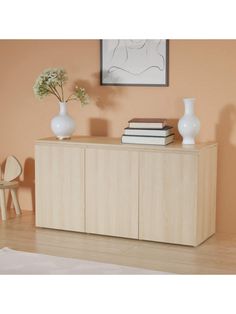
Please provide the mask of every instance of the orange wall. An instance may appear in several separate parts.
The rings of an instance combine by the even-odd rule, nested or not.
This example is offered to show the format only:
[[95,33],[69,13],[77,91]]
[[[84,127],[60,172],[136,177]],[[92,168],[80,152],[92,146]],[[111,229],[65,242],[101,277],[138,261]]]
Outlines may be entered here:
[[201,122],[201,130],[198,137],[198,141],[209,141],[216,140],[219,144],[218,172],[217,219],[217,230],[225,232],[236,232],[236,130],[235,126],[236,116],[236,40],[170,40],[170,87],[107,87],[99,85],[99,71],[100,67],[99,40],[54,40],[32,41],[0,40],[0,162],[9,154],[13,154],[17,156],[24,166],[24,173],[21,178],[22,182],[19,195],[22,208],[32,209],[34,171],[34,139],[51,135],[50,126],[50,119],[58,112],[57,99],[49,97],[42,101],[37,100],[34,96],[32,89],[35,80],[42,70],[48,67],[63,67],[67,70],[71,83],[79,79],[87,89],[91,98],[91,105],[83,108],[76,102],[68,104],[70,113],[75,119],[78,127],[77,134],[84,135],[103,135],[119,137],[130,118],[137,117],[167,117],[175,124],[183,113],[182,97],[196,97],[196,113]]

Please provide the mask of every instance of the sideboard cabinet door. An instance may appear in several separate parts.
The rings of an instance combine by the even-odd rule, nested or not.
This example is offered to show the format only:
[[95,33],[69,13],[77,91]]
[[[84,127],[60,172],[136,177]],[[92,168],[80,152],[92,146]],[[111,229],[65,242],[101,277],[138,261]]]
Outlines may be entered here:
[[36,147],[36,225],[42,227],[52,228],[75,231],[85,231],[84,210],[84,149],[74,146],[59,144],[38,144]]
[[158,152],[140,152],[140,183],[139,198],[140,202],[139,215],[139,239],[181,244],[195,245],[196,235],[197,199],[197,154]]
[[138,238],[138,175],[139,171],[138,164],[138,152],[121,150],[97,148],[87,148],[86,153],[86,232],[100,234],[131,238]]

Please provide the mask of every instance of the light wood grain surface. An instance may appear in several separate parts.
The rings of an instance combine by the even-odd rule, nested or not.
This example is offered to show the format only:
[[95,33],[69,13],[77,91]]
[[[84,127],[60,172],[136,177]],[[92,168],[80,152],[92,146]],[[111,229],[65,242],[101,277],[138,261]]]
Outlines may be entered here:
[[138,165],[138,152],[117,151],[95,148],[86,150],[86,232],[118,236],[132,238],[138,238],[138,178],[139,174]]
[[4,174],[4,181],[8,181],[8,182],[13,180],[17,178],[17,177],[21,175],[22,171],[22,169],[21,165],[17,159],[13,156],[9,156],[6,161],[5,169]]
[[212,147],[203,151],[202,151],[198,158],[199,158],[198,177],[198,186],[197,209],[197,243],[200,243],[206,239],[206,238],[215,233],[216,223],[216,193],[217,171],[217,147]]
[[48,227],[59,229],[77,231],[85,231],[84,208],[84,150],[79,147],[69,147],[53,144],[49,146],[40,146],[36,145],[36,162],[35,166],[36,174],[36,222],[37,226]]
[[147,152],[141,154],[140,163],[140,202],[139,235],[140,239],[183,244],[195,245],[197,201],[197,156],[190,154],[176,154],[168,153],[164,154]]
[[70,139],[61,141],[53,137],[46,138],[35,141],[39,144],[48,143],[48,144],[52,143],[56,143],[62,145],[80,145],[84,147],[88,147],[95,146],[99,145],[100,147],[105,146],[108,150],[109,148],[114,149],[132,149],[130,150],[138,149],[139,151],[143,150],[148,151],[152,150],[165,152],[169,150],[173,151],[184,152],[197,152],[201,150],[210,146],[216,146],[216,142],[202,143],[197,143],[194,145],[183,145],[180,141],[175,141],[165,146],[159,145],[153,145],[121,144],[121,138],[98,137],[84,136],[75,136]]
[[[36,222],[37,226],[78,231],[131,238],[196,246],[213,234],[215,229],[216,187],[216,144],[183,145],[177,142],[166,146],[140,145],[121,145],[117,139],[86,137],[79,137],[71,140],[61,141],[51,139],[39,140],[36,144]],[[205,191],[210,187],[209,193]]]
[[12,199],[16,213],[16,214],[20,215],[21,211],[17,196],[16,190],[19,186],[19,182],[17,181],[12,181],[14,180],[21,175],[22,171],[22,168],[20,163],[15,157],[10,155],[7,158],[5,166],[4,175],[3,177],[4,181],[1,181],[1,172],[0,175],[0,208],[2,219],[5,220],[7,219],[6,206],[7,208],[6,203],[5,190],[9,189],[12,197]]

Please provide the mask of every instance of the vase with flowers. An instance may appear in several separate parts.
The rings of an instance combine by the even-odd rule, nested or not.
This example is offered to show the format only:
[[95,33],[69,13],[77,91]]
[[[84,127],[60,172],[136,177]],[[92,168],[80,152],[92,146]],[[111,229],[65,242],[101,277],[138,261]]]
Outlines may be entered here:
[[70,101],[79,100],[82,106],[88,104],[88,96],[84,88],[75,86],[72,93],[67,97],[65,97],[64,86],[68,79],[66,71],[62,68],[50,68],[43,71],[37,79],[33,88],[35,95],[41,99],[49,95],[54,95],[58,99],[59,103],[59,114],[54,117],[51,121],[51,127],[52,131],[56,136],[59,140],[69,139],[75,130],[75,123],[71,116],[67,113],[67,103]]

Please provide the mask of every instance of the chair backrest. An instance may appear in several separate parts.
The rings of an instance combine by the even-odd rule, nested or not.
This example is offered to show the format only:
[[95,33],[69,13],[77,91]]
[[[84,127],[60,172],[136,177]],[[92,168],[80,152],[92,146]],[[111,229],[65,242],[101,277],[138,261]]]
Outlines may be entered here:
[[20,176],[22,172],[22,168],[21,165],[17,159],[13,156],[9,156],[6,161],[5,169],[4,174],[4,181],[8,181],[7,182],[11,181],[15,179],[19,176]]

